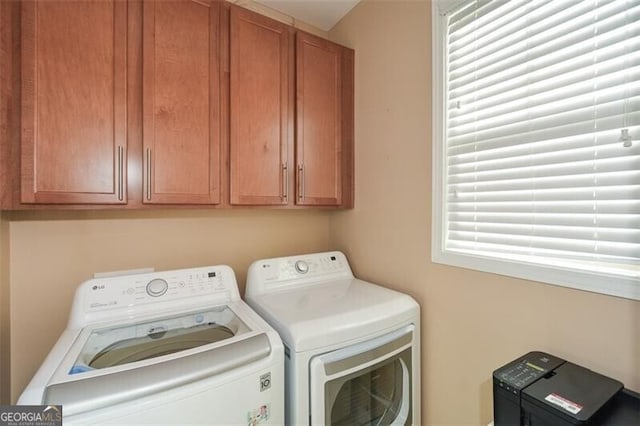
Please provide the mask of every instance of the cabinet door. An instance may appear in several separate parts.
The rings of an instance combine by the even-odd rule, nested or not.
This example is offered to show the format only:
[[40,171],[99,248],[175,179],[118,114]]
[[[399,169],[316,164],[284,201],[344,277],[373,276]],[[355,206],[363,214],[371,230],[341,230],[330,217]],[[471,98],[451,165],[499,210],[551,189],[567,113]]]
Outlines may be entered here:
[[66,1],[23,1],[22,6],[22,138],[21,171],[21,200],[25,203],[126,203],[126,61],[127,3],[120,1],[82,2]]
[[288,26],[240,8],[231,7],[230,38],[230,192],[231,204],[242,205],[279,205],[288,203],[290,163],[288,156],[293,120],[292,83],[292,38]]
[[344,63],[345,48],[309,34],[298,32],[296,43],[296,193],[296,205],[316,205],[339,206],[343,204],[343,189],[346,158],[343,151],[345,146],[345,130],[343,126],[343,114],[350,114],[348,103],[345,103],[346,90],[344,74]]
[[143,180],[144,187],[143,202],[148,203],[217,204],[220,198],[220,115],[219,38],[220,28],[218,1],[198,0],[155,1],[151,0],[143,3],[143,147],[144,151]]

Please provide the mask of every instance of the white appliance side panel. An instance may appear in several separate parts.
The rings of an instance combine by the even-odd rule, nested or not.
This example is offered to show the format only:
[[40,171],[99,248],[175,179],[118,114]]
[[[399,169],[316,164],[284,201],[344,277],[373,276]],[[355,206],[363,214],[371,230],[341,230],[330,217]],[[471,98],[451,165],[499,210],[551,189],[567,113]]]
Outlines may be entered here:
[[291,358],[285,358],[286,374],[286,396],[285,400],[286,414],[286,425],[307,425],[309,421],[309,373],[308,369],[309,353],[302,353],[300,354],[292,354]]
[[422,348],[420,320],[419,314],[416,320],[414,334],[414,342],[412,348],[412,371],[413,379],[412,396],[413,418],[415,424],[422,424],[422,412],[421,408],[422,400],[421,388],[422,378],[421,366],[422,358]]

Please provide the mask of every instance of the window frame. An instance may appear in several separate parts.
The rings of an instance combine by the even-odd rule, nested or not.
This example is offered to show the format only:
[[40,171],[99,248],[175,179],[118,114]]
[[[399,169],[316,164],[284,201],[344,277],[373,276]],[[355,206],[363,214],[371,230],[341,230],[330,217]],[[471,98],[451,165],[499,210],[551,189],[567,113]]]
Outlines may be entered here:
[[431,243],[432,261],[436,263],[496,274],[597,293],[635,300],[640,300],[640,266],[632,270],[636,276],[625,276],[590,271],[586,272],[576,268],[547,265],[536,263],[456,252],[445,249],[447,224],[447,205],[445,189],[446,179],[445,131],[446,127],[446,17],[440,12],[452,9],[465,1],[459,0],[433,0],[432,5],[432,151],[432,239]]

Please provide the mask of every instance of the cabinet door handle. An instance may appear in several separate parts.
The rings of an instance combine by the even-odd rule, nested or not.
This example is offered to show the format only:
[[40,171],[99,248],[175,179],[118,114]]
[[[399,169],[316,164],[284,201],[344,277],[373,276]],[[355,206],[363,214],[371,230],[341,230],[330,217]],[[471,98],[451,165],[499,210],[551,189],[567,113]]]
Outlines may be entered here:
[[288,198],[288,166],[286,162],[282,164],[282,189],[283,199],[286,201]]
[[151,149],[147,147],[146,154],[147,172],[146,193],[147,200],[151,200]]
[[118,200],[121,201],[123,200],[123,189],[124,155],[124,149],[122,146],[118,146],[118,177],[117,192]]
[[301,201],[304,197],[304,166],[305,165],[302,164],[298,165],[298,197]]

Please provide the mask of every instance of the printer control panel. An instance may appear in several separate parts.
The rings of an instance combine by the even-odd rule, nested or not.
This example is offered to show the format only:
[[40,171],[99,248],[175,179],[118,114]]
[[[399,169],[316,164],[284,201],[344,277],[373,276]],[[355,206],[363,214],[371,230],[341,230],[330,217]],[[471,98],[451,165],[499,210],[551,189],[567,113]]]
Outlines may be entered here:
[[[640,413],[640,394],[635,400],[635,413],[631,403],[628,407],[623,401],[627,395],[623,394],[623,383],[543,352],[530,352],[493,371],[493,410],[495,426],[532,426],[551,425],[555,426],[600,425],[612,426],[638,424],[637,420]],[[635,422],[627,420],[627,413],[630,419],[635,416]]]
[[564,363],[564,360],[542,352],[531,352],[526,355],[494,372],[494,378],[498,386],[506,391],[517,395],[523,389],[540,378],[546,375],[559,366]]

